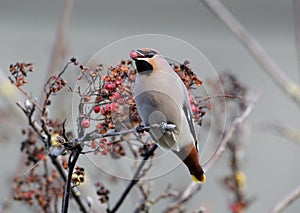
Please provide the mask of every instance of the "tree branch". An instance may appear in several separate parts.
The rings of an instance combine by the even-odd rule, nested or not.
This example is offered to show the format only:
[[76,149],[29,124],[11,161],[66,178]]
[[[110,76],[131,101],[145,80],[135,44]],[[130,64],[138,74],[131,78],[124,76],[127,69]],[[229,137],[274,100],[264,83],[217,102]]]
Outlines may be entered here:
[[[63,198],[62,203],[62,213],[68,213],[69,200],[71,189],[71,182],[74,169],[82,149],[80,145],[79,144],[73,152],[72,150],[72,152],[69,158],[70,158],[68,167],[69,169],[68,176],[67,174],[65,185]],[[80,206],[82,212],[89,212],[84,208],[81,207],[83,206]]]
[[[225,148],[228,142],[231,138],[238,126],[239,125],[244,122],[244,121],[250,114],[254,108],[255,105],[261,93],[261,89],[259,89],[259,90],[252,99],[248,105],[243,113],[238,117],[234,119],[231,126],[227,132],[226,132],[215,151],[209,159],[202,166],[205,172],[207,172],[216,162],[220,157],[221,155],[225,150]],[[201,189],[202,185],[198,183],[194,182],[191,182],[181,194],[181,196],[172,204],[170,206],[165,212],[167,212],[172,208],[176,207],[177,205],[182,203],[186,201],[194,194],[199,190]]]
[[295,45],[297,53],[298,69],[299,75],[300,73],[300,15],[299,10],[300,12],[300,0],[293,0],[294,19],[295,31]]
[[60,22],[58,26],[57,33],[54,46],[52,53],[48,70],[46,78],[47,79],[54,74],[60,59],[65,51],[66,47],[65,42],[65,31],[67,27],[71,13],[72,10],[73,0],[64,0],[64,5],[63,10],[61,16]]
[[115,205],[112,209],[113,210],[107,210],[108,213],[115,213],[119,208],[124,201],[127,196],[135,184],[139,182],[140,178],[140,174],[142,170],[142,169],[147,161],[153,154],[155,150],[156,150],[158,146],[155,144],[154,144],[144,157],[142,161],[136,171],[133,177],[128,185]]
[[283,70],[280,69],[280,68],[265,51],[255,38],[248,31],[226,8],[219,0],[201,0],[220,20],[224,22],[227,26],[233,33],[244,45],[247,49],[254,57],[280,88],[287,94],[300,106],[300,89],[299,85],[295,83],[285,75]]
[[[86,204],[87,202],[81,197],[79,192],[78,191],[75,187],[71,189],[71,191],[72,195],[75,200],[81,211],[85,213],[89,212]],[[62,167],[60,163],[57,159],[56,157],[50,156],[49,156],[51,160],[52,163],[55,167],[59,173],[62,179],[66,182],[66,175],[63,168]]]
[[298,185],[294,190],[287,195],[273,207],[270,211],[270,213],[277,213],[281,212],[287,207],[291,204],[297,199],[300,197],[300,185]]
[[236,129],[250,114],[254,108],[255,105],[259,98],[261,93],[261,89],[259,89],[259,90],[252,99],[248,105],[243,113],[238,117],[234,119],[230,128],[223,137],[223,138],[219,144],[215,151],[209,159],[203,164],[203,168],[206,172],[214,165],[221,155],[225,150],[226,145],[234,133]]

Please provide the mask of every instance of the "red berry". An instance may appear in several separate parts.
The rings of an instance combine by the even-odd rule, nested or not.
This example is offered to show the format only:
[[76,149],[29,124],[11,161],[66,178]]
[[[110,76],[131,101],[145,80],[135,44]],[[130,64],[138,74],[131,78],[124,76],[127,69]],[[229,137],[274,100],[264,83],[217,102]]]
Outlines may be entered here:
[[122,84],[123,83],[123,79],[119,79],[121,80],[117,80],[115,83],[117,87],[118,86]]
[[91,148],[94,149],[98,146],[97,145],[94,139],[93,141],[92,139],[91,144]]
[[101,108],[100,107],[99,105],[98,105],[94,107],[94,111],[95,113],[99,113]]
[[81,126],[84,128],[89,128],[90,126],[90,120],[89,119],[85,119],[81,122]]
[[43,160],[44,158],[44,154],[40,153],[38,156],[38,160]]
[[105,106],[105,111],[107,112],[111,112],[113,108],[111,104],[109,104]]
[[105,89],[109,90],[113,90],[115,87],[116,86],[115,83],[106,83],[105,85]]
[[100,96],[97,96],[95,100],[96,103],[98,103],[102,101],[104,99]]
[[103,77],[103,80],[107,82],[109,82],[111,80],[110,76],[107,76],[107,75]]
[[111,104],[112,106],[113,111],[116,111],[119,107],[119,103],[115,102]]
[[197,111],[197,107],[193,104],[192,103],[191,108],[193,113],[195,113]]
[[120,93],[118,92],[113,92],[111,96],[110,97],[111,100],[118,100],[120,97]]

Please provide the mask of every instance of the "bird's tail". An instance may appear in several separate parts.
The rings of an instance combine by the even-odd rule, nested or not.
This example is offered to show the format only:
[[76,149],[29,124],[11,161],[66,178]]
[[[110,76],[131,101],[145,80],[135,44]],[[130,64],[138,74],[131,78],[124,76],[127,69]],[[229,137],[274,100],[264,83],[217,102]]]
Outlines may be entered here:
[[204,183],[206,180],[205,172],[204,171],[200,164],[199,159],[198,153],[194,145],[188,145],[186,146],[181,148],[179,152],[175,152],[176,155],[182,160],[189,170],[189,171],[192,176],[193,181],[198,182]]

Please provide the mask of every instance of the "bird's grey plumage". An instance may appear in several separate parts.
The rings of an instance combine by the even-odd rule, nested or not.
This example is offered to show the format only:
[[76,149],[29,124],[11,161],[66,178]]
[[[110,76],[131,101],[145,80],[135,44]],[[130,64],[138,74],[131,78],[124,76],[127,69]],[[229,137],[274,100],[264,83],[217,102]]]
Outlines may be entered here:
[[166,60],[160,55],[156,55],[154,59],[156,63],[153,71],[148,71],[138,74],[136,79],[134,91],[135,95],[135,99],[139,113],[142,118],[142,120],[146,125],[151,124],[164,122],[168,123],[172,123],[176,125],[175,131],[173,132],[163,134],[159,129],[155,129],[150,132],[152,136],[158,143],[161,147],[178,151],[182,147],[193,141],[197,146],[197,142],[189,98],[186,88],[179,76],[174,72]]
[[130,56],[135,62],[138,72],[136,77],[134,89],[136,106],[143,123],[147,125],[163,123],[173,124],[176,126],[174,131],[164,131],[163,128],[150,128],[150,134],[153,140],[161,147],[167,149],[171,149],[183,162],[188,168],[193,180],[197,182],[205,182],[206,178],[205,174],[200,164],[197,148],[197,142],[195,130],[188,92],[184,84],[178,75],[174,72],[169,64],[162,55],[152,49],[144,49],[146,48],[130,52]]

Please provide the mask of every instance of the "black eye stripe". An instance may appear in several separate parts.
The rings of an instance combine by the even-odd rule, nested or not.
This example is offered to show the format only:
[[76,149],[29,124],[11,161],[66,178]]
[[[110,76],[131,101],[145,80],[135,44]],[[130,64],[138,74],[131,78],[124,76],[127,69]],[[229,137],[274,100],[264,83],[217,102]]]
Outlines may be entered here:
[[151,58],[155,55],[158,54],[156,51],[152,50],[147,51],[139,50],[137,51],[145,57],[150,58]]

